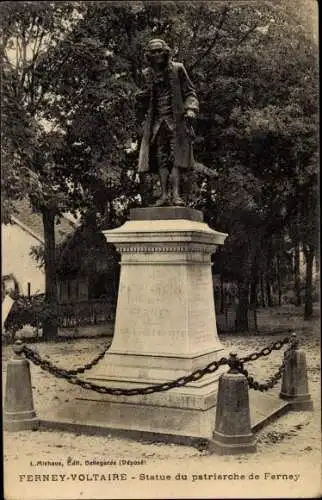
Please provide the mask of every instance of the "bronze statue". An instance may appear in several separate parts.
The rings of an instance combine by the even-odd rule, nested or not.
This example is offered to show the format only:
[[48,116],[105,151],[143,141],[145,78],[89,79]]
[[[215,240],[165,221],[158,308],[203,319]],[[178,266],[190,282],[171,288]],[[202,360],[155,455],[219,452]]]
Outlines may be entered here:
[[[192,145],[194,134],[193,124],[199,109],[199,105],[195,90],[183,64],[170,60],[170,48],[162,39],[153,39],[148,44],[146,51],[146,56],[150,66],[143,71],[144,89],[139,95],[141,105],[147,110],[144,122],[143,135],[140,147],[138,173],[153,172],[158,172],[161,186],[161,197],[156,201],[155,206],[174,205],[181,206],[186,204],[180,195],[180,171],[192,168],[194,163]],[[172,198],[169,186],[169,180],[172,186]]]

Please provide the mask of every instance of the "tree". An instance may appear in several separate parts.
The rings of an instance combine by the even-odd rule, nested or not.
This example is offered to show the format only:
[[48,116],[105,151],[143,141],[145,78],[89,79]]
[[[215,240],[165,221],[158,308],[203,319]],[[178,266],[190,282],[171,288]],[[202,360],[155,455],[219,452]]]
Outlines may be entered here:
[[[3,133],[2,154],[3,163],[2,176],[3,193],[2,202],[5,209],[4,214],[7,220],[14,206],[14,200],[28,196],[34,210],[41,212],[43,217],[45,249],[46,302],[54,309],[57,297],[57,291],[55,275],[55,251],[54,228],[56,217],[68,208],[73,208],[79,197],[80,193],[77,186],[69,183],[69,172],[60,161],[60,152],[64,147],[64,130],[45,120],[47,106],[54,99],[49,91],[49,82],[57,81],[63,60],[48,64],[47,53],[64,37],[77,21],[75,14],[78,4],[71,2],[2,2],[1,7],[2,24],[1,28],[3,44],[2,50],[3,80],[2,106],[5,127]],[[43,325],[45,338],[56,335],[57,327],[54,314]]]
[[[216,166],[220,174],[216,195],[217,199],[217,225],[229,233],[242,226],[243,214],[247,215],[247,206],[245,198],[245,183],[249,194],[253,199],[253,211],[257,212],[257,229],[252,230],[251,217],[239,233],[248,250],[244,252],[245,263],[250,257],[255,260],[245,270],[245,295],[250,281],[254,284],[259,280],[255,273],[260,261],[260,269],[265,269],[269,303],[271,301],[271,279],[277,279],[280,273],[273,272],[273,262],[280,259],[288,229],[291,234],[294,226],[294,205],[298,197],[298,191],[303,191],[303,178],[311,178],[312,159],[317,149],[317,81],[316,48],[311,36],[295,16],[290,14],[289,3],[278,4],[269,2],[260,9],[237,7],[234,18],[237,31],[252,32],[252,36],[227,57],[220,57],[220,52],[208,61],[208,75],[220,73],[207,93],[208,113],[204,115],[204,146],[209,158],[216,159]],[[305,219],[300,215],[299,239],[308,218],[316,225],[317,219],[313,210],[309,210],[310,215]],[[239,329],[246,326],[246,308],[240,303],[245,313],[238,312]],[[307,190],[303,197],[311,208],[317,195]],[[236,245],[229,255],[239,252],[241,262],[243,254]],[[240,207],[239,213],[235,208],[239,201]],[[256,17],[261,19],[260,26],[256,22]],[[251,246],[246,243],[251,236]],[[206,129],[213,132],[206,135]],[[210,76],[204,78],[209,81]],[[281,281],[279,287],[281,295]]]

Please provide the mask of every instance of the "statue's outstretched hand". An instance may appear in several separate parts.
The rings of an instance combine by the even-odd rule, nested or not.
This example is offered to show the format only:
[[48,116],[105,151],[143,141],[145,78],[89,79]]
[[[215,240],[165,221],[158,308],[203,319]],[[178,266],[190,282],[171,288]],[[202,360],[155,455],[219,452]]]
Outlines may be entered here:
[[187,121],[191,121],[194,122],[196,118],[196,116],[195,112],[191,109],[187,109],[185,112],[184,117]]
[[191,110],[187,110],[185,113],[184,117],[185,125],[186,132],[190,140],[194,140],[195,138],[195,133],[193,125],[194,125],[196,117],[195,113]]

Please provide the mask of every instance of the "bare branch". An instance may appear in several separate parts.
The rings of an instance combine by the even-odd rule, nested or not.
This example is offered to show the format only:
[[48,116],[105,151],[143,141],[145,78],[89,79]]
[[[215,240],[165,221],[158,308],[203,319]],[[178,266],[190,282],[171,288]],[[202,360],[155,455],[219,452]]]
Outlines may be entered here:
[[6,48],[7,46],[7,44],[12,35],[11,34],[9,30],[8,29],[8,33],[5,33],[1,32],[2,42],[2,48]]
[[27,60],[26,51],[27,44],[25,36],[25,32],[23,32],[22,35],[22,40],[21,44],[22,48],[22,60],[23,68],[25,68],[27,64]]
[[27,57],[27,43],[25,35],[25,31],[23,29],[21,37],[21,66],[22,64],[21,70],[21,74],[19,86],[19,89],[22,90],[24,86],[28,70]]
[[34,41],[34,45],[32,49],[33,55],[32,60],[32,64],[34,64],[39,54],[45,34],[45,30],[43,28],[41,32],[40,31],[40,26],[38,23],[36,33],[34,37],[35,43]]
[[235,49],[234,52],[236,53],[240,45],[248,38],[250,34],[256,30],[259,26],[259,24],[256,24],[247,31],[240,40],[239,40],[234,48]]
[[18,36],[16,36],[16,49],[15,53],[16,57],[16,67],[17,77],[19,77],[19,58],[21,51],[18,49],[20,49]]
[[[238,49],[241,45],[249,36],[252,32],[254,32],[259,25],[260,24],[256,24],[247,31],[237,42],[235,46],[231,49],[230,54],[236,54]],[[220,59],[214,64],[213,69],[214,70],[220,65],[221,61],[221,59]],[[211,89],[209,92],[210,95],[211,91]]]
[[[29,103],[32,107],[34,102],[34,95],[35,69],[35,65],[38,58],[43,39],[45,34],[44,30],[40,31],[40,24],[36,25],[36,17],[34,17],[32,24],[29,30],[28,44],[32,53],[32,57],[30,63],[25,65],[23,85],[27,84],[26,95],[30,96]],[[37,25],[35,34],[32,33],[33,29]],[[34,39],[34,43],[32,47],[31,40]]]
[[225,6],[222,11],[221,13],[221,17],[217,26],[215,36],[213,40],[204,53],[191,65],[188,69],[189,72],[193,70],[195,66],[196,66],[209,54],[216,44],[219,38],[219,33],[227,17],[228,13],[230,9],[229,6]]
[[11,59],[9,59],[5,48],[2,48],[1,51],[1,56],[7,63],[11,68],[12,66],[12,61],[9,60]]
[[[200,29],[199,14],[196,17],[197,20],[193,23],[193,32],[189,45],[189,53],[193,45],[198,33],[199,33]],[[199,9],[201,13],[201,6]]]
[[35,49],[34,53],[34,57],[35,61],[37,59],[42,46],[42,43],[45,35],[45,31],[43,30],[41,34],[40,33],[38,40],[38,44],[36,48],[36,42],[34,49]]
[[[49,89],[50,85],[50,82],[48,78],[47,85],[43,84],[41,88],[41,92],[39,97],[36,101],[35,99],[31,110],[33,112],[35,112],[39,106],[43,101],[45,97],[45,95]],[[70,54],[69,50],[66,55],[55,69],[55,74],[58,75],[60,70],[63,66],[67,60]],[[54,69],[53,67],[52,70]]]

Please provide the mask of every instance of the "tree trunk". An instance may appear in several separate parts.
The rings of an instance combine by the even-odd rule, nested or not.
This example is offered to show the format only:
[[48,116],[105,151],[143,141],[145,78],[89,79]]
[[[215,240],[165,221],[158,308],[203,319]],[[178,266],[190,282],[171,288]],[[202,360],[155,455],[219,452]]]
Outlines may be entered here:
[[253,261],[251,266],[251,270],[250,297],[250,304],[252,309],[255,310],[258,305],[257,295],[258,285],[259,268],[258,267],[258,257],[257,252],[256,252],[253,257]]
[[45,280],[45,292],[46,302],[49,312],[45,317],[43,323],[43,339],[51,339],[57,337],[58,330],[57,323],[56,306],[57,308],[57,286],[56,273],[55,250],[55,212],[45,209],[42,214],[43,215],[44,237],[44,258]]
[[236,318],[235,325],[236,331],[241,332],[245,332],[249,330],[248,318],[249,300],[248,301],[249,290],[248,283],[239,283],[239,301],[236,313]]
[[271,291],[271,285],[270,281],[268,277],[266,277],[266,289],[267,303],[268,307],[273,307],[273,301]]
[[256,309],[257,305],[257,281],[255,280],[251,282],[250,299],[250,304],[252,307],[252,309]]
[[272,238],[269,238],[267,244],[266,270],[265,277],[266,298],[266,302],[268,307],[273,307],[274,303],[273,304],[272,289],[271,276],[272,276],[274,252],[273,251],[273,245]]
[[222,272],[220,275],[220,313],[224,313],[224,280]]
[[261,273],[260,278],[260,284],[261,300],[261,304],[264,309],[266,307],[265,298],[264,284],[264,280],[263,273]]
[[304,318],[307,319],[311,318],[313,314],[313,270],[314,252],[314,248],[309,244],[305,252],[306,260],[306,288],[305,295],[304,314]]
[[280,308],[282,304],[282,293],[281,280],[280,257],[278,253],[276,257],[277,274],[277,278],[278,294],[278,304]]
[[254,328],[257,333],[257,308],[258,304],[257,297],[257,290],[258,284],[257,280],[254,279],[251,284],[250,289],[250,305],[249,309],[252,313],[254,322]]
[[297,242],[295,246],[294,263],[294,284],[295,298],[295,302],[296,306],[301,306],[301,296],[300,291],[301,291],[300,270],[300,246],[298,242]]

